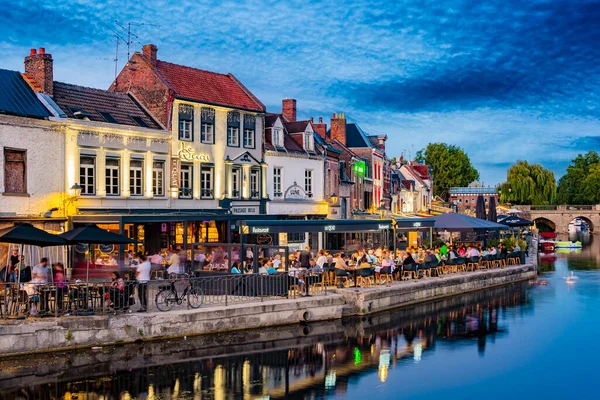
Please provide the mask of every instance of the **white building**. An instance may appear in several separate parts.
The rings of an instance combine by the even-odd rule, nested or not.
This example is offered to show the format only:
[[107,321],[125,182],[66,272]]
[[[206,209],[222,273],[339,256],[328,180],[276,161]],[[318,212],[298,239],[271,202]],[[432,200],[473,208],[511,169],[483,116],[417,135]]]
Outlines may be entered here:
[[428,166],[409,162],[407,163],[399,162],[392,166],[392,212],[407,214],[427,213],[431,208],[433,197],[433,181],[429,171]]
[[[267,114],[266,118],[265,143],[265,161],[267,165],[267,192],[271,200],[267,206],[268,214],[277,215],[282,219],[323,219],[327,217],[329,205],[325,198],[324,189],[324,156],[315,144],[313,127],[311,121],[293,121],[287,122],[283,116],[278,114]],[[310,235],[300,234],[288,235],[280,234],[279,244],[286,242],[289,246],[301,248],[307,245],[314,249],[322,245],[322,236],[315,233]]]

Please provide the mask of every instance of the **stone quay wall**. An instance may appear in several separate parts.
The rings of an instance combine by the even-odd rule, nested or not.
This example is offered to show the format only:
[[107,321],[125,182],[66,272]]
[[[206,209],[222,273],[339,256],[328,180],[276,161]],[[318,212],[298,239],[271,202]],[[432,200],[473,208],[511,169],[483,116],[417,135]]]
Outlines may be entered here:
[[535,266],[529,264],[499,269],[487,270],[420,280],[402,282],[386,287],[336,289],[326,295],[223,306],[206,307],[196,310],[184,310],[161,313],[86,316],[20,320],[0,320],[0,357],[28,353],[54,351],[198,335],[339,319],[345,316],[370,314],[393,308],[406,306],[534,278],[537,274]]

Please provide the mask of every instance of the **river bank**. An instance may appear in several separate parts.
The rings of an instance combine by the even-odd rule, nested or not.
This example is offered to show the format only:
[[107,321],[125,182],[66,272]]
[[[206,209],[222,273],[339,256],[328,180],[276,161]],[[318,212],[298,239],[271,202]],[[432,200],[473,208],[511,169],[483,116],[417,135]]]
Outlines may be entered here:
[[163,313],[159,312],[143,314],[125,314],[113,316],[86,316],[0,321],[0,333],[4,339],[0,343],[0,355],[5,356],[29,353],[54,351],[146,341],[271,327],[318,321],[338,320],[345,316],[363,316],[394,308],[407,306],[535,278],[537,273],[535,265],[528,264],[503,268],[448,275],[436,278],[399,282],[388,287],[382,286],[363,288],[333,289],[325,295],[263,302],[250,302],[227,306],[212,306],[194,310],[180,310]]

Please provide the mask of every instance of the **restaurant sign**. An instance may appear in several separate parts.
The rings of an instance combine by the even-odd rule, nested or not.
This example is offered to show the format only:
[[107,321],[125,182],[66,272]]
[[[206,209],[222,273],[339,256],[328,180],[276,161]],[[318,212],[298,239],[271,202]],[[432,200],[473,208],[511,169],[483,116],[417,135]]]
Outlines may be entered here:
[[294,184],[289,187],[286,191],[284,195],[284,199],[289,200],[304,200],[307,198],[306,193],[303,188],[301,188],[295,181]]
[[248,206],[240,207],[234,206],[230,208],[232,215],[254,215],[259,214],[259,207],[257,206]]
[[181,148],[178,152],[179,158],[183,161],[193,161],[210,162],[210,156],[206,154],[196,154],[194,149],[190,146],[185,146],[182,142]]
[[180,164],[180,160],[176,158],[172,158],[171,160],[170,175],[170,184],[171,188],[179,188],[179,176]]

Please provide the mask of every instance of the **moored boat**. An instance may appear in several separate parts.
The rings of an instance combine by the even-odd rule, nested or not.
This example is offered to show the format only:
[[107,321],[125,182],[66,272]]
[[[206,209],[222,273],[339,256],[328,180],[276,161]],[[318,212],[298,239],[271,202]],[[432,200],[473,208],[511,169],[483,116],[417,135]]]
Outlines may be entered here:
[[582,243],[579,241],[574,242],[568,241],[556,241],[555,243],[555,247],[558,248],[582,248]]

